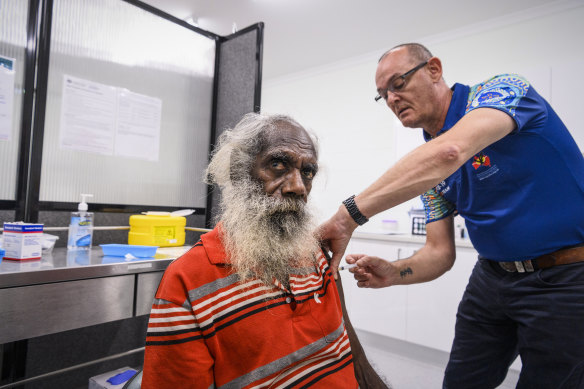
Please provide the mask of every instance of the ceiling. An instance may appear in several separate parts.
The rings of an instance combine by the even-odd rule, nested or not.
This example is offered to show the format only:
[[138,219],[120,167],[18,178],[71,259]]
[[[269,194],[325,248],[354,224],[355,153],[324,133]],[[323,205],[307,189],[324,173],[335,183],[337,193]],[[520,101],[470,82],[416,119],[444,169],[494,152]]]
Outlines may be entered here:
[[240,29],[259,22],[264,22],[263,79],[268,80],[345,59],[386,49],[400,43],[418,40],[476,24],[498,19],[510,14],[519,16],[528,10],[563,1],[537,0],[439,0],[397,1],[391,0],[169,0],[141,0],[182,20],[191,17],[197,21],[200,28],[221,35],[232,34],[234,24]]

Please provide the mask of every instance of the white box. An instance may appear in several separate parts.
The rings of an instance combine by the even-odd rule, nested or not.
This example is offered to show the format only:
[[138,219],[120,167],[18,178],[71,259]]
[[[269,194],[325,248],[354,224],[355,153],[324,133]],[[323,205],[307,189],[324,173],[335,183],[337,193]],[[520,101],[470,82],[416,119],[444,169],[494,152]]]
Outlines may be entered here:
[[43,232],[43,224],[15,222],[16,223],[4,223],[3,242],[3,248],[6,250],[4,259],[11,260],[35,260],[41,258],[42,249],[41,240]]

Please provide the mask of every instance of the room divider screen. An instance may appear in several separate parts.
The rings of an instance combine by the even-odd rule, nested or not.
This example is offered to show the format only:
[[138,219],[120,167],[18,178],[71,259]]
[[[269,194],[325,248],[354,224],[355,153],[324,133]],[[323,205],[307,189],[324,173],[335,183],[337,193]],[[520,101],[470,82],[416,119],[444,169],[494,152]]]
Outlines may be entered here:
[[90,210],[100,212],[130,212],[192,208],[208,222],[211,192],[201,178],[215,139],[224,129],[233,126],[245,113],[260,110],[260,101],[263,24],[259,23],[226,37],[199,29],[137,0],[4,0],[0,4],[0,65],[14,63],[12,73],[2,72],[2,93],[12,100],[11,137],[6,140],[0,135],[3,168],[0,178],[9,184],[0,188],[0,209],[15,211],[16,219],[33,222],[39,219],[49,225],[54,212],[75,210],[81,193],[91,193]]

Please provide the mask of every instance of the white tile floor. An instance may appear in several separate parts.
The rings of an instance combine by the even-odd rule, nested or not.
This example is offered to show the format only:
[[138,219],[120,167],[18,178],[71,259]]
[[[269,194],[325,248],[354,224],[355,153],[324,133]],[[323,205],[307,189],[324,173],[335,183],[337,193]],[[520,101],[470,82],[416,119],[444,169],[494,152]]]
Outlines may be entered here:
[[[393,389],[441,389],[444,370],[448,359],[448,354],[441,351],[373,334],[363,331],[357,331],[360,340],[372,365],[391,385]],[[515,370],[510,370],[502,385],[497,389],[514,389],[518,379],[519,372]]]

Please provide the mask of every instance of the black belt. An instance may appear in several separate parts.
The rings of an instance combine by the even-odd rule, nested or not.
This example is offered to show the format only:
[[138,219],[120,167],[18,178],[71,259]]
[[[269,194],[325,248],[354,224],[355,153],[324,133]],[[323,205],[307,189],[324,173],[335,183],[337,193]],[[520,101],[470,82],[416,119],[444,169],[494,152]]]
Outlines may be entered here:
[[539,269],[549,268],[554,266],[575,263],[584,261],[584,246],[580,246],[564,249],[563,249],[528,260],[509,262],[497,262],[501,268],[508,272],[532,272]]

